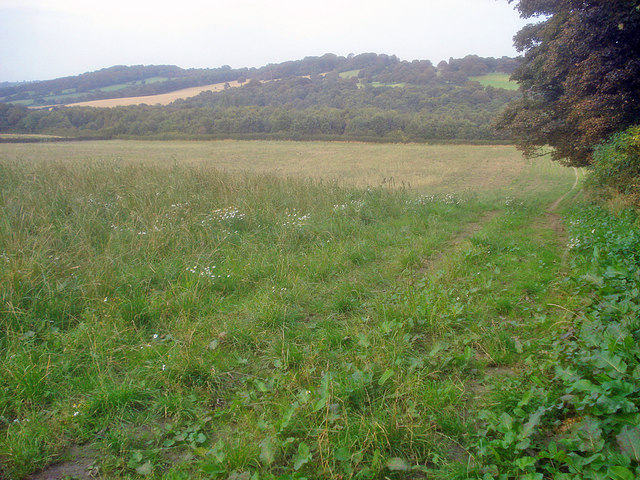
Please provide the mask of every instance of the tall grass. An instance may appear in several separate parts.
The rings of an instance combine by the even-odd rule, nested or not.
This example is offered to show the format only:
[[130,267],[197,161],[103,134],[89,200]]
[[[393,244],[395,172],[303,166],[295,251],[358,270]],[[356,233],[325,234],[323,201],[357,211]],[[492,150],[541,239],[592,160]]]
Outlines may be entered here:
[[[0,165],[0,468],[8,478],[21,478],[59,459],[71,445],[91,444],[101,452],[95,461],[102,475],[113,478],[141,475],[168,478],[402,478],[408,469],[421,476],[448,472],[465,450],[471,382],[490,365],[509,364],[522,346],[511,338],[518,327],[507,323],[533,312],[524,299],[546,295],[555,250],[533,250],[539,238],[526,227],[540,204],[566,186],[568,177],[537,192],[540,198],[466,194],[420,195],[401,188],[351,188],[334,182],[280,178],[263,174],[225,173],[203,164],[133,162],[115,158],[79,161],[3,160]],[[494,290],[498,269],[510,283]],[[524,264],[512,263],[526,251]]]

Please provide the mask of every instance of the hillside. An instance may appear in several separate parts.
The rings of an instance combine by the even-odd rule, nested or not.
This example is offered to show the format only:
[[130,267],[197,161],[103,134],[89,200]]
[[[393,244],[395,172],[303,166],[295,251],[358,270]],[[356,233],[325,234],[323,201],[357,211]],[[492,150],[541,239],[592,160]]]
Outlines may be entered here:
[[[255,69],[234,70],[228,67],[212,70],[185,71],[172,67],[115,67],[88,74],[0,90],[5,102],[10,101],[14,104],[0,104],[0,132],[56,135],[70,137],[110,138],[126,136],[164,138],[187,137],[381,140],[386,141],[475,140],[505,140],[493,133],[492,121],[505,104],[518,96],[517,92],[482,83],[483,78],[501,78],[506,86],[506,73],[516,67],[517,60],[507,58],[497,59],[473,56],[441,62],[436,68],[430,61],[401,61],[395,56],[371,54],[343,57],[329,54]],[[39,110],[29,109],[14,103],[18,102],[72,103]],[[92,93],[84,95],[102,97],[78,105],[76,92],[91,88]],[[187,89],[175,90],[175,85],[198,84]],[[180,82],[166,76],[172,74],[182,74]],[[40,98],[32,98],[36,91],[41,93]],[[112,109],[86,107],[112,107],[127,105]],[[124,94],[136,91],[135,98]]]
[[81,106],[105,108],[109,108],[119,106],[124,106],[148,104],[155,105],[167,105],[177,100],[182,100],[196,96],[204,92],[218,92],[228,88],[240,87],[242,84],[235,80],[230,82],[223,82],[214,84],[191,87],[160,94],[129,97],[125,97],[111,98],[99,100],[93,100],[68,104],[65,106]]
[[38,82],[11,85],[0,89],[0,102],[17,104],[27,106],[40,106],[62,104],[102,99],[161,94],[184,88],[234,80],[245,71],[232,71],[229,66],[216,69],[197,69],[185,70],[175,66],[140,66],[116,66],[79,75]]
[[[39,82],[17,83],[0,82],[0,103],[10,103],[28,106],[63,105],[103,99],[157,95],[192,87],[250,79],[265,80],[281,79],[296,76],[307,76],[331,72],[353,72],[370,81],[393,82],[402,77],[403,82],[421,84],[429,81],[429,77],[433,74],[431,61],[400,61],[397,57],[372,53],[366,53],[342,58],[332,54],[275,64],[270,64],[260,68],[247,68],[233,69],[229,66],[207,69],[183,69],[174,65],[136,66],[115,66],[88,73]],[[449,63],[441,63],[438,67],[456,81],[461,81],[460,77],[454,79],[451,74],[480,75],[491,72],[510,73],[517,64],[516,60],[506,57],[500,59],[484,58],[470,55],[462,59],[451,59]]]

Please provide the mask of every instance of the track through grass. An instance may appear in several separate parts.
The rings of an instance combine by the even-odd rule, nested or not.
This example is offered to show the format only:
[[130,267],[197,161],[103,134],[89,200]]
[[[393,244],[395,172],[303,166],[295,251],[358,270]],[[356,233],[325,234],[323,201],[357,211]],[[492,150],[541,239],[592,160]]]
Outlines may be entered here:
[[[546,348],[539,333],[566,319],[566,312],[557,310],[563,251],[552,230],[537,223],[545,207],[571,187],[574,172],[546,163],[529,163],[514,155],[496,170],[521,173],[498,180],[492,189],[483,176],[454,188],[443,183],[414,190],[387,182],[370,183],[395,155],[400,171],[419,147],[317,144],[220,142],[205,145],[110,143],[4,147],[0,152],[0,380],[0,466],[5,477],[20,478],[69,460],[92,457],[91,468],[104,478],[446,478],[471,474],[474,468],[471,443],[479,409],[503,397],[501,378],[522,373]],[[322,179],[323,161],[340,150],[343,161],[362,162],[364,188]],[[315,174],[302,167],[298,178],[263,173],[261,164],[286,165],[274,152],[314,157]],[[244,158],[242,172],[222,172],[218,163],[198,156],[215,145],[219,158]],[[460,147],[460,159],[473,158],[473,147]],[[415,154],[429,166],[428,147]]]

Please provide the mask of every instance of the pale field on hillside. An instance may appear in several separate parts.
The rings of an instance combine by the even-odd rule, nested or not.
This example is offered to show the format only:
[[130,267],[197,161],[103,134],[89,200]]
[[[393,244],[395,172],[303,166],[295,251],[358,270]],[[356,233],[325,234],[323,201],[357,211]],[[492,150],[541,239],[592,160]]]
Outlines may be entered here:
[[[216,92],[222,91],[226,82],[221,83],[187,88],[163,94],[144,96],[117,98],[91,101],[68,104],[67,106],[79,106],[102,107],[108,108],[111,107],[137,105],[141,104],[154,105],[158,104],[163,105],[167,105],[179,99],[184,99],[196,96],[203,92],[209,91]],[[242,85],[236,81],[228,82],[230,87],[238,87]]]
[[114,140],[110,141],[65,142],[30,144],[0,144],[0,160],[83,161],[113,161],[166,164],[206,165],[228,173],[248,172],[286,177],[328,181],[350,186],[407,188],[422,193],[443,194],[447,193],[494,192],[517,196],[541,187],[541,183],[561,181],[574,177],[573,171],[546,160],[527,161],[513,146],[392,144],[375,144],[347,142],[239,141],[136,141]]

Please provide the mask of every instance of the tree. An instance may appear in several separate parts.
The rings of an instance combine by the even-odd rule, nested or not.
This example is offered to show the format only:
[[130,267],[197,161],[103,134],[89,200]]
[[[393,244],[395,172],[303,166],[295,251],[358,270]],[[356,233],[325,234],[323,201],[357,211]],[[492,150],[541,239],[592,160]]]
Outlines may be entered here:
[[553,147],[552,157],[569,165],[581,166],[591,164],[594,147],[612,134],[640,122],[640,3],[636,0],[507,0],[515,4],[523,18],[543,18],[537,23],[527,25],[513,37],[516,48],[525,54],[523,62],[512,75],[512,79],[519,82],[522,97],[509,105],[495,123],[499,131],[508,132],[514,137],[525,154],[534,155],[542,146],[549,145]]

